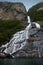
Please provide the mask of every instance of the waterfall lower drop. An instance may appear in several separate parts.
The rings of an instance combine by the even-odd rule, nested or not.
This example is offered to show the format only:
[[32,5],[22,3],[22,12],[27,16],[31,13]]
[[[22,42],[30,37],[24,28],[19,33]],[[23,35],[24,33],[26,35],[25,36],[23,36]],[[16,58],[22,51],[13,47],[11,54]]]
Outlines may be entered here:
[[[35,29],[39,29],[40,27],[40,25],[39,24],[34,22],[35,23],[31,23],[30,18],[28,15],[28,22],[29,24],[25,29],[14,34],[11,40],[7,43],[5,45],[1,46],[2,48],[5,47],[5,50],[3,52],[7,54],[10,54],[11,55],[19,50],[23,49],[24,45],[25,47],[28,42],[27,40],[29,39],[30,35],[32,35],[36,33],[38,31]],[[35,28],[33,27],[32,29],[32,26],[35,26]],[[34,32],[33,33],[33,31],[34,31]]]

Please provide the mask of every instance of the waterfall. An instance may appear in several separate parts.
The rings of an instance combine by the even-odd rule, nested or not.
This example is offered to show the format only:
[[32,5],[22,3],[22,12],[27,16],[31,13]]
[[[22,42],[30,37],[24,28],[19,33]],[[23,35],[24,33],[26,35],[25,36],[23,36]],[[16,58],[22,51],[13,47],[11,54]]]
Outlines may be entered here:
[[21,49],[23,49],[23,48],[27,43],[27,39],[29,39],[30,34],[29,29],[31,29],[30,17],[28,15],[28,21],[29,25],[25,28],[25,30],[20,31],[14,34],[12,38],[9,42],[6,49],[5,48],[4,53],[12,54]]
[[[40,25],[38,23],[34,23],[35,22],[31,23],[30,18],[28,15],[28,27],[27,25],[25,29],[14,34],[12,38],[11,38],[9,42],[2,46],[0,47],[5,47],[6,48],[3,52],[11,55],[19,50],[23,49],[24,47],[24,45],[25,47],[28,42],[27,40],[31,37],[29,36],[32,35],[36,33],[37,32],[36,29],[37,28],[40,28]],[[33,23],[34,24],[36,27],[36,28],[32,28]]]
[[31,23],[31,21],[29,16],[27,17],[28,19],[28,23],[32,24]]

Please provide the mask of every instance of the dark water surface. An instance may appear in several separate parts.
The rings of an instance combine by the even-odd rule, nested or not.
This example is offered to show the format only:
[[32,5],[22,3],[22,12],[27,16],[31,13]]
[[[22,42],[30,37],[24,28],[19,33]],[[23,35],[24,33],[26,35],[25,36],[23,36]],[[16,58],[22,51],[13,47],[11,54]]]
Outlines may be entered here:
[[0,59],[0,65],[43,65],[43,59]]

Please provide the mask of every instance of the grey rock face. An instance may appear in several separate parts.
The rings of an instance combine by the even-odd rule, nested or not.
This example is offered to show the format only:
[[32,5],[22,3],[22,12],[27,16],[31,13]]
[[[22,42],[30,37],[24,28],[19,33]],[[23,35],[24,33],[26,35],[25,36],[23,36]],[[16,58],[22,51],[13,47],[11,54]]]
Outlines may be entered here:
[[32,57],[30,58],[35,57],[43,57],[43,30],[41,28],[41,30],[36,33],[37,34],[31,35],[30,36],[30,40],[29,40],[27,45],[22,49],[20,51],[16,52],[15,57],[27,57],[25,58]]

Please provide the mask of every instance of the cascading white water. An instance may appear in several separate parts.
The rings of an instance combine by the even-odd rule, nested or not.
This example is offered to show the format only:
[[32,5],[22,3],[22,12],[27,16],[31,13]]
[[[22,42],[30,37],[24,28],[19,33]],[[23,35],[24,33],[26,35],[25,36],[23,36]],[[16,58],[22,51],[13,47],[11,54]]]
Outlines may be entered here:
[[27,17],[28,19],[28,23],[32,24],[31,23],[31,21],[29,16]]
[[25,46],[26,43],[25,38],[25,34],[24,29],[23,31],[17,32],[17,33],[13,35],[13,37],[8,44],[8,46],[5,50],[4,52],[10,54],[12,54],[21,49]]
[[21,49],[26,45],[27,41],[25,40],[29,39],[30,32],[29,34],[29,29],[31,29],[30,19],[28,15],[28,21],[29,25],[25,28],[25,30],[20,31],[15,34],[14,34],[12,38],[8,44],[6,49],[3,51],[8,54],[12,54]]
[[[12,55],[13,53],[17,52],[18,50],[23,49],[24,46],[27,44],[27,39],[29,39],[30,36],[30,34],[33,34],[36,33],[36,28],[40,28],[40,25],[34,22],[34,23],[31,24],[30,17],[28,16],[28,23],[30,24],[25,29],[14,34],[11,40],[6,44],[4,45],[7,48],[3,51],[4,53],[11,54]],[[32,24],[34,24],[36,27],[35,30],[34,30],[34,28],[32,28]],[[35,31],[33,32],[33,31]]]

